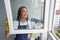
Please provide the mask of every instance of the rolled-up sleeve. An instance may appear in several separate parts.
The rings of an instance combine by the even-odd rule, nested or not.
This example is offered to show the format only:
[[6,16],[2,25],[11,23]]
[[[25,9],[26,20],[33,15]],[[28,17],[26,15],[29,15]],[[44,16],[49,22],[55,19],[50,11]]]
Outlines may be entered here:
[[32,22],[28,21],[29,27],[29,29],[33,28],[31,27],[31,23]]

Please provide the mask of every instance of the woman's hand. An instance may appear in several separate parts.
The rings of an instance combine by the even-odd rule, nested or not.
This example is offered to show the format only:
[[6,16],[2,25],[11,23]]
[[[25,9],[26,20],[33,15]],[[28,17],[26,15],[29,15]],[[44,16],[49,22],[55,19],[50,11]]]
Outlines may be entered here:
[[6,37],[8,38],[10,36],[10,32],[8,31],[6,31]]
[[34,33],[30,33],[30,37],[31,35],[33,38]]

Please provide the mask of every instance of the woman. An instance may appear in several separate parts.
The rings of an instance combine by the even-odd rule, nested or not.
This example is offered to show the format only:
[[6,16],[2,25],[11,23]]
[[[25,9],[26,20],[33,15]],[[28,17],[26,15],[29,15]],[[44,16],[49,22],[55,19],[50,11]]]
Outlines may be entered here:
[[[17,18],[18,24],[19,22],[18,29],[27,29],[29,27],[28,20],[28,16],[27,12],[28,12],[27,8],[24,6],[23,6],[19,8]],[[28,40],[28,34],[16,34],[16,36],[15,40]]]

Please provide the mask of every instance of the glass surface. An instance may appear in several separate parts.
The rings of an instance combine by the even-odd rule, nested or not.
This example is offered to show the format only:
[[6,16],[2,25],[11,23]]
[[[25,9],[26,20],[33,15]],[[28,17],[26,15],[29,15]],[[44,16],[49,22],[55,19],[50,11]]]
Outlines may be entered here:
[[[43,29],[44,27],[44,15],[45,7],[44,2],[45,4],[44,0],[43,1],[39,0],[10,0],[10,2],[12,14],[13,19],[14,29],[18,29],[19,22],[21,26],[21,23],[23,26],[24,22],[23,25],[20,21],[22,20],[18,21],[17,19],[18,13],[18,9],[23,6],[27,8],[28,20],[29,21],[26,21],[25,25],[27,22],[28,27],[27,25],[28,28],[25,29]],[[23,29],[24,29],[24,28],[23,27]]]
[[55,10],[54,17],[54,21],[53,19],[54,23],[53,21],[54,31],[55,33],[58,39],[59,38],[60,40],[60,0],[56,0]]

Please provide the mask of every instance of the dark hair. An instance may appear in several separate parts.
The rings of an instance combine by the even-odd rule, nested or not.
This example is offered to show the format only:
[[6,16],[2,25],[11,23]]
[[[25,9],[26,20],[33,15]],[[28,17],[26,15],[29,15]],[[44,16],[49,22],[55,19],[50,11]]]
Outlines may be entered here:
[[[18,9],[17,20],[20,21],[21,17],[21,12],[22,8],[24,8],[28,9],[24,6],[22,6]],[[26,19],[28,22],[28,17]]]

